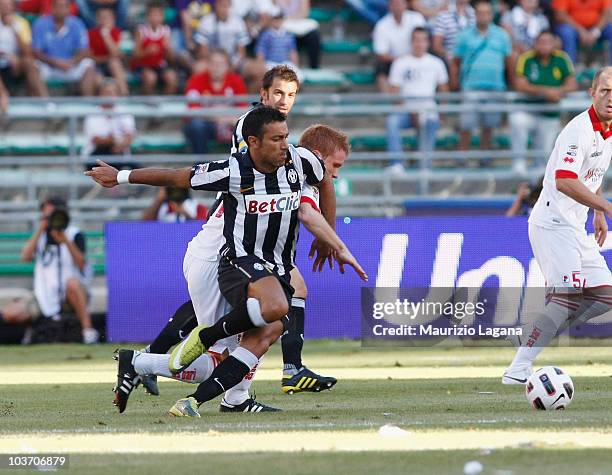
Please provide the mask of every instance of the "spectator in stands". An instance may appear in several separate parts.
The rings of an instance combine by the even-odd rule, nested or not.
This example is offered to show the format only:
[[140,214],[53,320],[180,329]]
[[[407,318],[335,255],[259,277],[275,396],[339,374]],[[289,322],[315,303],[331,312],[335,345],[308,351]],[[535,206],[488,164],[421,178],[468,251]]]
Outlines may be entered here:
[[[192,109],[203,107],[198,101],[202,96],[213,96],[230,97],[236,95],[245,95],[247,91],[246,85],[239,75],[231,71],[229,57],[224,50],[218,49],[210,51],[207,70],[195,74],[188,80],[185,91],[187,97],[193,100],[188,106]],[[216,117],[215,119],[209,118],[192,118],[187,121],[183,130],[191,145],[194,154],[208,154],[209,142],[214,139],[221,142],[229,143],[235,122],[235,117]]]
[[501,20],[501,25],[510,35],[512,40],[513,50],[516,56],[534,47],[535,40],[542,31],[549,29],[549,21],[539,8],[539,0],[520,0],[518,4],[504,14]]
[[231,15],[240,17],[244,20],[250,37],[252,41],[249,46],[253,46],[261,31],[269,26],[272,16],[278,9],[272,0],[242,0],[232,2]]
[[274,16],[269,27],[260,34],[255,49],[258,59],[266,63],[266,67],[270,68],[276,65],[289,63],[297,67],[299,61],[295,36],[284,28],[283,19],[284,15],[280,9]]
[[41,221],[36,231],[27,242],[21,252],[21,259],[26,262],[35,261],[34,274],[34,301],[17,300],[12,302],[0,312],[0,317],[9,324],[26,324],[32,322],[41,316],[58,320],[63,312],[73,310],[81,324],[84,343],[96,343],[100,335],[93,327],[88,309],[88,285],[91,278],[91,269],[86,260],[86,240],[84,234],[75,226],[70,224],[70,219],[66,202],[61,197],[53,196],[44,200],[41,205]]
[[458,37],[451,72],[451,84],[454,89],[459,89],[465,93],[464,105],[467,110],[460,115],[460,150],[468,150],[471,142],[471,131],[481,125],[480,148],[486,150],[491,148],[492,129],[500,126],[502,119],[501,113],[495,112],[478,112],[479,105],[487,100],[487,94],[491,92],[505,91],[507,87],[506,75],[508,75],[508,83],[512,85],[512,78],[513,66],[511,60],[512,47],[510,38],[506,31],[492,23],[493,13],[491,4],[485,0],[476,0],[474,6],[476,17],[476,22],[475,26],[462,31]]
[[409,54],[411,50],[411,35],[414,28],[426,26],[425,18],[419,13],[407,9],[407,0],[389,0],[389,13],[377,22],[373,32],[373,48],[376,55],[376,64],[375,68],[376,80],[378,88],[381,92],[387,92],[389,87],[387,80],[391,64],[396,58]]
[[216,0],[213,13],[202,18],[195,39],[199,46],[199,58],[207,59],[210,49],[217,48],[225,50],[229,55],[233,69],[243,77],[250,91],[254,92],[258,90],[261,80],[266,69],[265,64],[261,61],[247,58],[246,46],[251,42],[244,19],[231,14],[231,0]]
[[[34,52],[43,81],[56,80],[67,82],[79,82],[81,93],[87,96],[93,95],[99,82],[95,68],[95,62],[89,57],[90,53],[87,32],[83,23],[80,19],[69,14],[70,0],[53,0],[51,15],[39,17],[33,25],[33,44]],[[48,95],[45,84],[43,94]]]
[[[419,131],[419,151],[430,151],[435,148],[436,134],[439,127],[439,119],[434,98],[436,91],[448,92],[448,76],[445,64],[441,59],[428,53],[430,43],[428,30],[422,27],[418,27],[413,30],[411,39],[412,49],[411,54],[397,58],[392,64],[389,77],[390,93],[400,93],[404,96],[412,98],[405,103],[411,108],[415,108],[415,112],[390,115],[387,120],[387,133],[388,151],[393,152],[400,152],[402,148],[401,135],[401,128],[416,127]],[[399,169],[401,164],[393,167]],[[413,99],[420,96],[424,99]]]
[[[23,13],[27,13],[38,16],[43,15],[50,15],[52,12],[52,6],[53,0],[20,0],[16,3],[18,11]],[[78,7],[75,3],[71,3],[69,10],[71,15],[78,16],[79,12]]]
[[207,208],[191,198],[189,190],[181,188],[167,187],[162,187],[158,192],[151,205],[143,212],[142,220],[154,220],[171,223],[192,220],[206,220]]
[[[574,74],[573,64],[566,53],[555,49],[556,38],[550,30],[545,30],[538,35],[533,49],[524,53],[519,57],[516,68],[515,89],[530,96],[530,102],[539,102],[553,104],[557,103],[569,92],[576,90],[578,86]],[[527,149],[529,139],[535,130],[536,148],[543,151],[544,164],[553,148],[556,137],[561,128],[559,112],[530,113],[522,111],[517,111],[510,114],[511,137],[515,172],[520,173],[526,173],[526,160],[525,153]]]
[[429,24],[433,21],[435,17],[444,11],[445,11],[449,8],[448,0],[412,0],[412,8],[423,15]]
[[9,99],[9,93],[2,80],[0,76],[0,114],[2,114],[6,113],[8,109]]
[[[132,115],[115,113],[115,98],[120,97],[120,90],[116,81],[112,79],[105,79],[100,88],[99,96],[114,99],[100,105],[97,113],[86,117],[84,121],[84,133],[86,141],[82,153],[85,158],[96,156],[115,155],[130,156],[130,149],[136,134],[135,120]],[[120,169],[131,164],[125,162],[112,165]],[[88,164],[88,170],[94,164]]]
[[13,0],[0,0],[0,77],[7,88],[16,82],[20,77],[25,76],[30,94],[40,96],[44,94],[44,90],[38,69],[34,65],[31,47],[32,37],[31,31],[28,21],[15,13]]
[[320,67],[321,43],[319,25],[316,20],[309,18],[310,14],[310,0],[274,0],[276,6],[280,8],[285,18],[284,28],[296,37],[298,48],[303,48],[307,51],[309,62],[309,67],[316,69]]
[[174,0],[174,6],[177,12],[176,18],[172,25],[172,44],[179,63],[186,69],[192,70],[193,66],[193,61],[197,53],[197,45],[194,39],[194,33],[197,29],[200,21],[205,16],[213,12],[214,0]]
[[147,4],[146,11],[146,23],[138,26],[135,35],[135,45],[132,66],[140,75],[142,82],[142,93],[147,96],[155,93],[158,82],[163,83],[163,94],[176,94],[178,87],[178,73],[168,65],[174,57],[171,41],[171,28],[164,23],[164,5],[156,0]]
[[456,44],[457,38],[460,32],[469,27],[475,26],[475,12],[468,0],[457,0],[450,4],[448,9],[443,11],[436,16],[432,22],[432,49],[434,53],[442,58],[449,64],[452,60]]
[[114,78],[118,86],[121,95],[128,95],[129,91],[120,48],[120,44],[121,30],[115,26],[115,19],[113,10],[109,8],[99,8],[96,12],[97,26],[88,32],[90,47],[92,54],[100,72],[105,76],[110,76]]
[[387,12],[388,0],[344,0],[348,5],[353,8],[356,12],[373,25],[377,23]]
[[506,217],[521,216],[529,216],[534,206],[540,195],[543,188],[543,181],[544,177],[542,177],[533,185],[527,182],[523,182],[519,184],[515,200],[506,212]]
[[116,21],[117,26],[122,29],[126,29],[128,26],[128,14],[129,0],[74,0],[79,10],[79,15],[83,20],[87,28],[92,28],[96,25],[97,19],[97,11],[102,8],[109,9],[113,11]]
[[[590,1],[578,0],[553,0],[553,8],[558,25],[557,32],[561,39],[564,51],[568,53],[572,61],[576,63],[579,43],[587,47],[591,47],[599,40],[612,41],[612,26],[610,22],[611,9],[609,0],[594,0]],[[612,47],[609,46],[610,62],[612,62]]]

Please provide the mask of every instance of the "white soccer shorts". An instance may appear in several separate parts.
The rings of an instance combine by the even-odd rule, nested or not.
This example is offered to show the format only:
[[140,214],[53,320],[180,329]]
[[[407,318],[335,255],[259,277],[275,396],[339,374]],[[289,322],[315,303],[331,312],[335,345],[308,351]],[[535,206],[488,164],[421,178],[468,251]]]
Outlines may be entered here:
[[[213,261],[197,258],[187,250],[183,263],[183,271],[188,287],[189,294],[196,314],[198,325],[212,326],[223,316],[233,309],[220,292],[218,282],[218,271],[219,257]],[[236,335],[217,341],[208,351],[222,353],[226,347],[230,352],[238,346],[238,339]]]
[[577,290],[608,285],[612,285],[612,275],[604,258],[600,252],[597,243],[592,235],[588,236],[585,230],[581,232],[568,227],[553,229],[545,228],[535,224],[529,224],[529,237],[534,255],[546,280],[546,287],[554,287],[558,289]]

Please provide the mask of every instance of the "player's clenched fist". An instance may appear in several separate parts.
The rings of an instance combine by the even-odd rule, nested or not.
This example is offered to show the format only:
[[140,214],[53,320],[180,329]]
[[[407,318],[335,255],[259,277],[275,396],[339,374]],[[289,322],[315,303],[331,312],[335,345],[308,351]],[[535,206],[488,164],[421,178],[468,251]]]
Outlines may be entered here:
[[98,166],[93,167],[91,170],[85,172],[85,175],[89,176],[96,182],[104,187],[111,188],[118,185],[117,177],[118,171],[117,169],[98,159],[97,162]]

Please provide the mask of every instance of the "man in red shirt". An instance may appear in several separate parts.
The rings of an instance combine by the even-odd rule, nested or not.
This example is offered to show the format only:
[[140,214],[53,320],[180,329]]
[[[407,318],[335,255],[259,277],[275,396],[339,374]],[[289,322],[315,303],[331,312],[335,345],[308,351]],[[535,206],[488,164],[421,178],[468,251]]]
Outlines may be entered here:
[[[186,96],[195,101],[189,103],[188,108],[193,109],[203,107],[199,102],[200,96],[222,96],[226,97],[247,94],[246,86],[241,76],[230,71],[230,60],[226,52],[222,50],[214,50],[209,53],[208,68],[203,72],[195,74],[189,78],[185,90]],[[216,117],[212,119],[195,117],[188,120],[185,125],[184,132],[192,147],[193,153],[198,154],[204,154],[208,152],[208,144],[210,140],[215,139],[219,142],[230,143],[235,121],[235,117]],[[205,105],[204,107],[215,107],[212,105]],[[223,107],[228,104],[219,104]]]
[[[557,32],[562,41],[563,49],[570,57],[574,63],[576,63],[579,44],[589,47],[593,46],[598,41],[603,40],[612,41],[612,26],[609,22],[610,18],[610,0],[553,0],[553,9],[558,23]],[[612,48],[609,48],[610,62],[612,62]]]
[[96,13],[97,26],[88,31],[90,49],[94,58],[98,70],[105,76],[110,76],[114,78],[118,86],[121,95],[128,95],[129,93],[125,71],[122,60],[120,48],[120,44],[121,30],[116,27],[114,11],[110,8],[99,8]]

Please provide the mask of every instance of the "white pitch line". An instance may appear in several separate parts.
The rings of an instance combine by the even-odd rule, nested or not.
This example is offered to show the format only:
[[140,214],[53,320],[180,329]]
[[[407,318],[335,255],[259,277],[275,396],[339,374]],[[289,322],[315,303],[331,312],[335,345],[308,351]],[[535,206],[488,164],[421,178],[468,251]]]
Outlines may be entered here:
[[[442,366],[424,366],[422,367],[383,367],[361,368],[325,368],[320,371],[324,374],[329,374],[341,380],[361,380],[365,379],[384,380],[389,378],[400,380],[425,379],[489,378],[501,378],[505,366],[462,366],[458,367]],[[55,369],[48,371],[43,367],[36,369],[18,369],[11,371],[4,368],[0,371],[0,384],[5,385],[32,384],[55,384],[116,383],[116,368],[110,365],[98,370],[84,369],[65,371]],[[608,365],[564,365],[563,369],[573,377],[608,377],[612,375],[612,367]],[[257,380],[264,381],[276,381],[280,379],[281,369],[268,367],[259,369],[256,376]],[[160,381],[173,381],[162,377]]]
[[[557,448],[570,449],[599,448],[612,449],[612,433],[604,431],[559,431],[465,430],[428,430],[424,431],[411,431],[399,436],[382,436],[376,431],[318,431],[274,432],[220,432],[214,431],[191,433],[176,432],[163,434],[152,433],[74,434],[49,434],[43,435],[21,434],[3,435],[0,453],[190,453],[224,452],[229,453],[262,452],[336,451],[340,452],[375,451],[470,450],[484,448],[494,449],[524,446],[553,449]],[[292,443],[286,443],[290,437]]]

